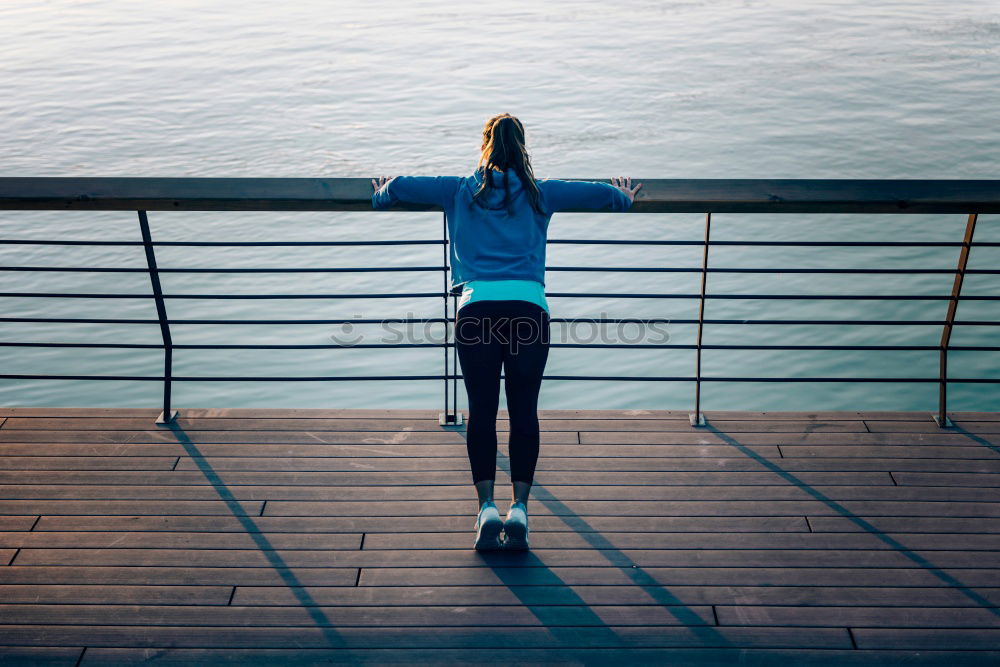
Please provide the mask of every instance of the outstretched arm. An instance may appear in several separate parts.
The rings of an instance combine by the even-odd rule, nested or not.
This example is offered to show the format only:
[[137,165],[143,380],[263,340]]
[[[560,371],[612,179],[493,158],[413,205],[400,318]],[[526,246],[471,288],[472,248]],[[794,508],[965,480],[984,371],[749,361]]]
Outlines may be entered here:
[[434,176],[398,176],[390,179],[383,176],[378,181],[372,179],[373,188],[372,203],[374,209],[384,210],[389,208],[398,201],[429,204],[434,204],[444,208],[446,204],[453,196],[460,177]]
[[[638,184],[635,188],[631,188],[631,178],[619,180],[620,185],[593,181],[573,181],[554,179],[545,180],[541,182],[548,203],[552,212],[574,208],[578,208],[602,211],[626,211],[631,207],[634,196],[642,184]],[[625,185],[627,179],[628,186]]]

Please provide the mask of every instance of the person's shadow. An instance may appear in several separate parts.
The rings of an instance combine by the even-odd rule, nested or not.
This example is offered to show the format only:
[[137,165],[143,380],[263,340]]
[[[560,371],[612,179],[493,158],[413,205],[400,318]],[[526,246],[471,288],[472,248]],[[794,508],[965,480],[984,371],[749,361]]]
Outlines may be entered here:
[[[626,647],[634,645],[627,636],[620,635],[568,584],[553,571],[535,551],[499,551],[479,553],[495,575],[539,621],[559,644],[566,647]],[[627,578],[655,604],[659,605],[676,619],[677,627],[688,628],[697,646],[721,648],[732,645],[714,626],[714,615],[710,612],[707,618],[685,604],[642,568],[623,553],[584,519],[573,512],[551,492],[536,481],[532,486],[530,500],[546,507],[556,519],[562,521]],[[510,459],[498,447],[497,462],[501,470],[510,475]],[[539,596],[528,590],[537,586],[545,586],[554,599],[540,603]],[[466,430],[465,425],[450,429],[467,438]],[[532,545],[537,548],[539,538],[534,538]]]

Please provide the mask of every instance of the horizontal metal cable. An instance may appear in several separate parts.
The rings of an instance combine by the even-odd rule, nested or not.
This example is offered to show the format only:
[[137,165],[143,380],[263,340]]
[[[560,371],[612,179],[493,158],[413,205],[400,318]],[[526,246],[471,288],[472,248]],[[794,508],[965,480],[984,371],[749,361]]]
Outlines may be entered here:
[[[712,273],[805,273],[828,274],[947,274],[952,275],[956,274],[956,269],[927,269],[905,268],[895,269],[881,268],[877,269],[865,268],[852,269],[844,268],[804,268],[800,267],[786,268],[739,268],[735,267],[717,268],[708,267],[707,272]],[[631,267],[558,266],[547,267],[545,271],[585,271],[608,272],[653,272],[676,273],[701,273],[703,269],[699,267]],[[965,274],[1000,274],[1000,269],[966,269]]]
[[[328,299],[351,298],[443,298],[445,292],[415,292],[411,293],[345,293],[323,294],[164,294],[160,298],[171,299]],[[956,297],[949,295],[832,295],[825,294],[811,295],[789,294],[707,294],[705,299],[760,300],[949,300]],[[640,298],[699,299],[700,294],[620,293],[545,292],[545,296],[552,298]],[[155,298],[154,294],[83,293],[37,292],[0,292],[0,297],[14,298],[27,297],[62,298],[122,298],[145,299]],[[957,297],[963,301],[989,301],[1000,300],[1000,295],[971,295]]]
[[[173,344],[172,349],[340,349],[363,348],[435,348],[456,346],[454,342],[437,343],[368,343],[346,344]],[[753,345],[702,344],[702,349],[737,350],[820,350],[891,351],[940,351],[942,346],[936,345]],[[117,348],[164,349],[164,344],[114,343],[23,342],[11,341],[0,341],[0,346],[17,347]],[[696,344],[591,343],[550,343],[550,347],[617,349],[698,349]],[[948,346],[948,351],[1000,351],[1000,346]]]
[[[176,344],[170,345],[174,349],[339,349],[362,348],[438,348],[455,346],[451,341],[447,343],[368,343],[346,344]],[[78,343],[56,342],[6,342],[0,342],[0,346],[21,347],[62,347],[163,349],[165,345],[161,343],[142,344],[136,343]]]
[[[340,318],[336,319],[232,320],[192,319],[165,319],[166,324],[209,324],[232,325],[264,324],[268,325],[287,324],[346,324],[413,323],[452,323],[454,319],[436,318],[356,318]],[[703,319],[703,324],[759,324],[774,325],[797,324],[820,325],[943,325],[948,322],[941,320],[823,320],[787,319],[783,320],[767,319]],[[625,324],[629,323],[648,324],[654,323],[675,324],[697,324],[699,319],[641,318],[550,318],[551,323]],[[52,318],[0,317],[0,322],[39,322],[96,323],[159,324],[160,319],[83,318]],[[999,326],[1000,321],[965,320],[952,322],[956,326]]]
[[[742,299],[777,300],[949,300],[955,297],[951,295],[888,295],[822,294],[812,295],[790,294],[705,294],[706,300],[717,299],[725,299],[738,300]],[[607,298],[661,298],[694,299],[700,298],[699,294],[622,293],[574,293],[546,292],[544,296],[565,298],[574,297]],[[1000,295],[984,295],[982,296],[960,296],[958,300],[1000,300]]]
[[[181,320],[177,319],[163,320],[168,324],[274,324],[346,324],[413,323],[438,323],[451,322],[451,319],[439,318],[414,318],[352,319],[348,318],[330,319],[274,320]],[[52,322],[75,323],[115,323],[138,324],[160,324],[160,319],[87,318],[0,318],[0,322]]]
[[[309,246],[358,246],[448,244],[448,239],[395,239],[391,240],[348,241],[152,241],[151,246],[208,247]],[[720,240],[708,242],[710,246],[763,246],[786,247],[961,247],[964,243],[952,241],[761,241]],[[703,246],[705,241],[697,240],[606,239],[548,239],[547,243],[554,244]],[[98,246],[144,246],[144,241],[65,240],[43,239],[0,239],[0,244]],[[1000,247],[1000,242],[973,242],[971,246],[990,247]]]
[[[776,350],[780,351],[795,350],[810,350],[899,351],[940,351],[943,347],[939,345],[901,345],[897,346],[889,345],[755,345],[751,344],[737,345],[715,344],[702,344],[701,349],[734,350]],[[698,349],[696,344],[590,343],[550,343],[551,347],[593,348],[644,349]],[[1000,346],[949,346],[948,351],[1000,351]]]
[[[411,271],[441,271],[446,270],[450,267],[438,266],[375,267],[327,267],[305,268],[158,268],[153,271],[159,273],[303,273],[326,272],[370,272]],[[0,267],[0,271],[43,271],[66,272],[114,272],[137,273],[151,273],[150,269],[146,268],[116,267],[56,267],[17,266],[13,267]]]
[[[392,298],[415,297],[428,297],[443,298],[444,292],[415,292],[411,293],[349,293],[327,294],[252,294],[242,295],[220,294],[183,294],[161,295],[164,299],[328,299],[351,298]],[[79,293],[14,292],[0,292],[0,297],[45,297],[68,298],[124,298],[145,299],[156,298],[155,294]]]
[[[788,247],[962,247],[964,242],[950,241],[916,241],[912,242],[902,241],[754,241],[732,240],[709,240],[708,246],[765,246]],[[546,243],[577,244],[593,244],[666,245],[702,246],[706,243],[702,240],[649,240],[607,239],[548,239]],[[974,241],[971,246],[1000,247],[1000,242],[984,242]]]
[[[164,294],[160,298],[171,299],[328,299],[353,298],[441,298],[446,294],[442,292],[413,292],[409,293],[344,293],[322,294]],[[952,295],[805,295],[783,294],[707,294],[705,299],[758,300],[904,300],[912,301],[931,300],[952,300]],[[0,297],[9,298],[35,297],[50,298],[96,298],[147,299],[154,298],[154,294],[83,293],[41,292],[0,292]],[[696,299],[701,297],[697,294],[619,293],[569,293],[556,292],[544,294],[550,298],[641,298]],[[971,295],[957,297],[963,301],[989,301],[1000,300],[1000,295]]]
[[[9,379],[109,380],[124,380],[190,382],[231,381],[355,381],[463,379],[464,375],[391,375],[369,376],[172,376],[168,378],[163,376],[91,375],[46,375],[24,374],[0,374],[0,378]],[[839,378],[825,377],[722,377],[702,376],[700,381],[741,382],[862,382],[917,383],[940,383],[940,378],[890,378],[850,377]],[[617,376],[543,375],[541,379],[556,380],[618,381],[695,381],[696,377],[684,376]],[[947,383],[1000,383],[1000,378],[948,378]]]
[[[450,270],[447,265],[433,266],[375,267],[326,267],[304,268],[158,268],[153,271],[159,273],[314,273],[318,272],[441,271]],[[845,274],[955,274],[955,269],[874,269],[820,268],[731,268],[707,268],[709,273],[792,273]],[[606,267],[584,266],[548,266],[545,271],[619,272],[701,273],[703,269],[692,267]],[[62,267],[14,266],[10,267],[0,267],[0,271],[96,272],[125,272],[150,273],[148,268],[114,267]],[[965,274],[1000,274],[1000,269],[966,269]]]
[[[443,239],[394,239],[392,240],[366,240],[312,241],[152,241],[147,245],[154,246],[207,247],[312,246],[371,246],[394,245],[447,245],[450,241]],[[0,239],[0,244],[17,245],[95,246],[146,246],[146,242],[139,240],[91,240],[87,239],[69,240],[45,239]]]

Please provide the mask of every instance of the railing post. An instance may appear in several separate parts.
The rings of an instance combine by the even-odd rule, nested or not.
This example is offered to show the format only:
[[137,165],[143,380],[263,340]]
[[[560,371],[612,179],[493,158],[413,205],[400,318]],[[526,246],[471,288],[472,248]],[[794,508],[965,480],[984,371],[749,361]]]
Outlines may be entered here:
[[173,422],[177,415],[177,411],[170,408],[172,365],[172,341],[160,283],[146,210],[139,210],[138,214],[148,268],[164,347],[164,375],[163,410],[154,423],[165,424]]
[[[455,331],[450,325],[449,302],[450,293],[448,277],[449,251],[449,242],[447,226],[447,215],[445,211],[442,217],[443,262],[442,266],[443,284],[442,294],[443,298],[445,334],[443,343],[444,359],[444,411],[439,414],[439,424],[453,426],[462,425],[462,415],[457,409],[457,378],[449,379],[449,331]],[[453,358],[456,376],[458,367],[457,354],[457,349],[453,347]],[[452,390],[453,400],[449,406],[449,388]],[[457,296],[452,300],[455,304],[455,311],[457,314]]]
[[951,335],[959,301],[965,273],[967,266],[978,215],[974,213],[969,215],[949,303],[940,345],[939,383],[939,401],[938,412],[933,417],[938,426],[943,428],[954,425],[947,415],[947,358]]
[[[457,406],[457,392],[458,380],[456,376],[452,380],[452,404],[455,414],[454,424],[461,425],[463,417]],[[455,327],[452,327],[452,365],[454,369],[454,375],[458,376],[459,364],[457,354],[456,331]],[[457,316],[458,304],[460,292],[452,292],[452,312]]]
[[706,216],[705,229],[705,239],[703,249],[698,324],[696,338],[695,400],[695,408],[693,413],[689,414],[689,421],[692,426],[701,426],[707,424],[701,412],[700,404],[701,374],[702,346],[706,294],[707,274],[709,251],[711,212],[707,212]]

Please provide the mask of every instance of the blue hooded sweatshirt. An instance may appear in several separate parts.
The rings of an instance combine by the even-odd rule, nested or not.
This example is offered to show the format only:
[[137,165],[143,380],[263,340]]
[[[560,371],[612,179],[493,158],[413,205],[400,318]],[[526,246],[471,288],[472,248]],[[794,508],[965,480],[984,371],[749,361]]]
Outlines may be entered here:
[[[539,206],[545,212],[540,214],[532,208],[521,181],[513,167],[503,171],[491,169],[493,188],[487,190],[477,203],[471,198],[485,178],[486,168],[480,167],[468,177],[444,176],[396,176],[372,194],[373,209],[386,210],[398,201],[438,205],[445,211],[450,239],[451,279],[452,288],[472,280],[532,280],[544,284],[547,229],[552,213],[566,209],[577,208],[599,211],[627,211],[632,206],[628,196],[612,184],[593,181],[573,181],[554,179],[535,179],[540,191]],[[505,181],[509,190],[510,215],[504,205]]]

